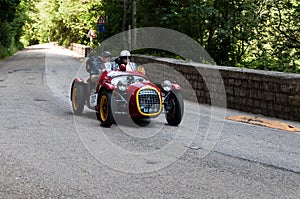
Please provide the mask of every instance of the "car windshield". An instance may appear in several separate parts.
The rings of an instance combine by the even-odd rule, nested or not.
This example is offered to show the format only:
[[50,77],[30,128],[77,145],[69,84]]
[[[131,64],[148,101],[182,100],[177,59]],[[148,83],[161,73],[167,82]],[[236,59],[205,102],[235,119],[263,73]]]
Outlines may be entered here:
[[148,80],[141,76],[135,75],[121,75],[123,76],[118,76],[114,77],[111,81],[112,84],[116,86],[119,82],[123,83],[124,84],[128,84],[126,85],[132,84],[138,82],[147,82]]

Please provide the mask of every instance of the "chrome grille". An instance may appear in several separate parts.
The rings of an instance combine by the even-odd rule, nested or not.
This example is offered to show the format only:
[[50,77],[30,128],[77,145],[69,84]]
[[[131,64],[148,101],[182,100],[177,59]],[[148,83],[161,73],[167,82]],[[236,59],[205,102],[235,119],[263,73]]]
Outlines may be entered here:
[[138,97],[139,107],[142,113],[147,114],[151,114],[158,113],[160,110],[160,100],[159,95],[156,90],[150,89],[144,89],[139,92]]

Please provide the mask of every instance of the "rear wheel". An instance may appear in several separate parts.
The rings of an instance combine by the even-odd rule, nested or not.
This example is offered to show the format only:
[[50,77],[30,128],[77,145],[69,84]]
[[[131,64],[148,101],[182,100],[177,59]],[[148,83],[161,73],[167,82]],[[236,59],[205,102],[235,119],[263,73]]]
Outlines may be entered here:
[[72,105],[73,111],[75,115],[81,115],[83,111],[85,102],[85,94],[83,85],[75,83],[72,89]]
[[97,119],[99,119],[101,123],[102,126],[106,127],[110,127],[113,123],[114,122],[112,108],[112,92],[109,91],[105,89],[102,89],[98,95],[98,99],[97,101],[99,109],[100,110],[96,113],[97,115]]
[[166,112],[165,116],[167,121],[169,125],[174,126],[178,126],[180,123],[183,117],[184,109],[184,104],[182,94],[179,92],[172,92],[171,90],[171,92],[165,101],[165,106]]

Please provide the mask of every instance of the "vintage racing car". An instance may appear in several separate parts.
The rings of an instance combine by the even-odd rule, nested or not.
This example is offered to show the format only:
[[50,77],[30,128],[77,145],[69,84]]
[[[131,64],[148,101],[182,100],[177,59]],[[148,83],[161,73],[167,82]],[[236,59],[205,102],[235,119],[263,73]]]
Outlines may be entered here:
[[81,78],[74,79],[71,89],[71,97],[73,112],[77,115],[81,115],[85,106],[96,111],[97,119],[100,120],[102,126],[109,127],[114,123],[116,115],[125,115],[130,116],[133,121],[137,121],[141,119],[156,117],[164,112],[166,120],[169,125],[176,126],[180,124],[183,117],[184,109],[184,103],[180,86],[167,80],[159,84],[151,83],[144,73],[137,71],[104,71],[98,80],[95,91],[92,89],[89,83],[89,80],[86,81]]

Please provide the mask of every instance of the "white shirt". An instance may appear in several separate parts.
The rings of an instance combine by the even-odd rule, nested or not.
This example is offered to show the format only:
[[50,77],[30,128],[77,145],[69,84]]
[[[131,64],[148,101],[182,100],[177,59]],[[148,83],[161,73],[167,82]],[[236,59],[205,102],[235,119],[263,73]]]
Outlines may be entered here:
[[136,64],[132,62],[128,62],[130,63],[127,63],[126,67],[126,71],[133,71],[137,70]]

